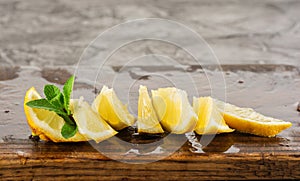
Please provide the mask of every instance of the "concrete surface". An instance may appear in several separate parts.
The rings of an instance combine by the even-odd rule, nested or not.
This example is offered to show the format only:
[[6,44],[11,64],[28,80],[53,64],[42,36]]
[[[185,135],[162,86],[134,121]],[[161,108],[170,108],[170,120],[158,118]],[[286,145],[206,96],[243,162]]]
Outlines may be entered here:
[[[85,47],[99,34],[108,28],[123,22],[139,18],[165,18],[183,23],[197,32],[209,43],[222,64],[283,64],[300,65],[300,49],[300,0],[198,0],[189,0],[185,1],[175,0],[158,1],[154,0],[134,0],[120,1],[104,0],[100,1],[94,0],[81,1],[77,0],[55,0],[51,1],[41,0],[0,0],[0,65],[28,65],[41,67],[55,65],[69,65],[76,64]],[[182,64],[193,64],[186,54],[176,47],[168,46],[155,42],[139,42],[123,49],[114,55],[110,64],[115,65],[122,65],[124,59],[150,53],[157,53],[173,57]]]

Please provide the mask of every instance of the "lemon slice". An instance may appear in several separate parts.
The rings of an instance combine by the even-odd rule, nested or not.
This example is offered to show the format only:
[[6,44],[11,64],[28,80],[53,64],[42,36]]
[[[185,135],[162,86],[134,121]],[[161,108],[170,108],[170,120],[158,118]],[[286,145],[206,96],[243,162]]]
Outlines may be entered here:
[[31,136],[38,136],[40,140],[49,141],[51,141],[45,134],[41,133],[37,135],[35,131],[34,133],[33,130]]
[[127,106],[122,103],[116,95],[113,89],[109,89],[108,87],[104,86],[103,87],[100,93],[93,102],[92,107],[96,112],[98,112],[101,117],[106,121],[116,130],[120,130],[126,127],[133,125],[135,121],[134,116],[130,114],[127,108]]
[[198,134],[215,134],[233,132],[234,130],[229,128],[227,124],[225,122],[221,113],[218,109],[216,105],[211,97],[205,97],[195,98],[194,96],[193,101],[193,107],[198,116],[198,120],[197,124],[195,128],[195,132]]
[[189,132],[193,130],[196,124],[197,116],[190,104],[187,97],[187,93],[185,91],[172,87],[167,88],[160,88],[157,90],[152,90],[152,95],[153,105],[157,113],[158,117],[162,124],[163,128],[169,132],[177,134],[181,134]]
[[138,132],[141,133],[163,133],[164,131],[162,128],[158,119],[155,111],[153,107],[152,102],[149,96],[148,92],[147,87],[143,86],[140,86],[139,91],[138,110],[138,117],[137,122]]
[[50,140],[54,142],[73,142],[86,141],[86,138],[78,132],[72,137],[67,139],[64,138],[61,134],[61,129],[63,126],[65,122],[63,119],[54,112],[42,109],[40,109],[32,108],[26,105],[27,102],[38,99],[41,99],[41,97],[35,89],[36,88],[32,87],[26,93],[24,100],[24,109],[27,120],[28,123],[32,130],[32,134],[40,137],[40,139],[45,140]]
[[288,128],[293,125],[292,124],[292,123],[277,119],[265,116],[261,114],[254,111],[253,109],[249,108],[241,108],[234,105],[217,100],[215,100],[220,111],[224,114],[224,118],[226,122],[230,127],[235,129],[241,132],[248,133],[260,136],[271,137],[273,137],[279,133],[283,130]]
[[97,143],[109,138],[118,133],[110,127],[96,112],[93,111],[91,107],[87,102],[83,101],[83,100],[82,96],[80,100],[73,100],[72,99],[70,108],[72,113],[73,113],[73,117],[78,127],[79,132],[83,135],[87,137],[88,139],[92,139],[96,141]]

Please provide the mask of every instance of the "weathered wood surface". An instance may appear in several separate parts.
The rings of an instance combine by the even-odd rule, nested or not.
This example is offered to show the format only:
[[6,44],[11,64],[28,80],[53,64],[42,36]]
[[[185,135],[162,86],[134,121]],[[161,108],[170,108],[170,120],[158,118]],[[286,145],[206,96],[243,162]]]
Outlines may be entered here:
[[[265,114],[292,122],[293,126],[272,139],[239,133],[224,134],[218,135],[206,147],[199,147],[200,136],[189,137],[179,150],[162,160],[156,161],[160,155],[152,152],[163,144],[163,141],[145,149],[140,149],[139,144],[150,142],[149,138],[131,136],[130,131],[124,131],[117,136],[129,142],[131,146],[118,149],[110,149],[109,140],[100,144],[101,148],[107,148],[115,158],[122,160],[122,162],[115,161],[102,154],[89,143],[57,143],[41,142],[35,143],[28,139],[30,131],[27,125],[22,106],[22,100],[26,90],[34,84],[40,93],[45,83],[53,83],[62,84],[74,70],[72,67],[50,67],[43,69],[30,67],[8,68],[1,68],[7,80],[0,81],[1,101],[0,135],[2,139],[0,143],[0,172],[1,180],[32,180],[57,179],[68,180],[80,179],[119,180],[160,180],[165,179],[172,180],[251,179],[285,179],[300,178],[300,148],[299,115],[297,111],[298,95],[300,84],[299,67],[279,65],[223,65],[227,89],[227,100],[237,105],[251,107]],[[132,86],[129,93],[122,92],[133,81],[138,80],[138,84],[146,84],[153,88],[162,86],[162,84],[152,85],[161,79],[149,75],[146,79],[139,79],[153,70],[161,74],[165,74],[182,83],[177,85],[189,91],[190,82],[181,82],[183,74],[188,72],[191,76],[198,78],[195,83],[198,87],[201,95],[209,95],[210,91],[207,80],[206,75],[213,80],[215,75],[221,73],[212,66],[203,70],[198,66],[191,66],[180,68],[171,66],[161,67],[127,67],[122,71],[117,67],[105,69],[105,77],[121,76],[123,82],[114,85],[119,91],[119,97],[128,103],[134,113],[136,113],[134,109],[138,89],[136,85]],[[94,86],[85,84],[77,80],[75,84],[75,97],[77,92],[83,95],[94,94]],[[144,164],[129,164],[124,162],[129,162],[152,161],[156,162]],[[132,148],[139,151],[123,155]],[[106,80],[109,84],[109,79],[99,80],[98,87]],[[175,138],[170,141],[175,144],[179,139]],[[149,157],[141,156],[150,153]],[[79,91],[83,88],[88,88],[83,91]],[[221,80],[215,80],[217,84]],[[126,95],[130,95],[128,99]]]
[[[217,153],[195,154],[191,153],[187,144],[171,156],[163,160],[157,162],[145,164],[128,164],[110,160],[95,150],[87,143],[64,144],[44,143],[35,144],[27,140],[19,140],[0,145],[1,158],[0,163],[1,167],[0,169],[1,179],[24,179],[28,180],[59,179],[65,180],[72,179],[127,180],[197,180],[228,179],[284,179],[299,178],[300,172],[299,164],[300,160],[300,153],[288,154],[284,152],[271,152],[265,151],[249,153],[241,153],[227,154]],[[129,159],[134,159],[138,160],[139,156],[133,156]],[[217,144],[222,144],[222,141]]]

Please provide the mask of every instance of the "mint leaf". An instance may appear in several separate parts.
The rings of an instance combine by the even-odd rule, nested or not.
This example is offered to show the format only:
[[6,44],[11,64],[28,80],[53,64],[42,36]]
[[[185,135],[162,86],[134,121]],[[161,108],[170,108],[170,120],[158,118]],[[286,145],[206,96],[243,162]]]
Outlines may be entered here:
[[48,100],[50,101],[56,97],[60,94],[61,94],[60,91],[60,89],[54,85],[45,85],[44,88],[44,93],[47,99]]
[[55,113],[64,115],[67,114],[58,107],[52,104],[46,99],[37,99],[39,100],[35,100],[27,102],[26,105],[30,107],[35,108],[43,109],[55,112]]
[[67,139],[72,137],[76,134],[77,130],[77,126],[73,124],[70,124],[66,122],[63,126],[61,130],[61,133],[63,137]]
[[62,111],[64,108],[64,103],[63,99],[64,99],[62,94],[60,92],[56,97],[52,98],[53,99],[49,101],[51,104],[55,106],[60,108]]
[[64,85],[63,90],[63,94],[57,86],[53,85],[45,85],[44,89],[44,93],[46,97],[46,99],[44,99],[34,100],[26,103],[26,105],[35,108],[43,109],[55,112],[56,114],[64,119],[65,123],[62,128],[61,131],[62,136],[67,139],[73,137],[76,133],[78,130],[78,128],[69,108],[70,100],[74,82],[75,77],[71,76],[66,82]]
[[64,107],[68,114],[71,114],[69,108],[70,99],[73,87],[74,81],[74,76],[71,76],[66,82],[64,85],[63,89],[64,101]]
[[59,97],[61,105],[63,105],[64,108],[64,101],[65,103],[63,94],[60,94],[60,97]]
[[61,93],[59,88],[57,86],[53,85],[45,85],[44,88],[44,93],[48,101],[53,105],[60,108],[62,111],[64,107],[64,102],[63,98],[64,100],[62,93]]

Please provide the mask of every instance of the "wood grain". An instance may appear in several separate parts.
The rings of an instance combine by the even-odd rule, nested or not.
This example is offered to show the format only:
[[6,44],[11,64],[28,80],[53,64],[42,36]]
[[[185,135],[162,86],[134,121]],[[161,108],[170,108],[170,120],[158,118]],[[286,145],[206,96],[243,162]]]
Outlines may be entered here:
[[[146,164],[128,164],[110,160],[95,150],[87,143],[67,144],[57,144],[40,142],[37,144],[27,140],[15,140],[10,144],[0,144],[0,171],[1,179],[39,180],[50,179],[60,179],[67,180],[80,179],[84,180],[88,179],[113,180],[166,180],[199,180],[224,179],[228,178],[233,179],[260,179],[264,178],[281,179],[286,179],[299,178],[300,172],[299,161],[300,163],[300,153],[290,153],[292,154],[274,152],[272,153],[263,152],[223,154],[217,153],[194,154],[188,151],[188,144],[186,144],[171,156],[157,162]],[[139,156],[131,156],[130,159],[139,160]]]

